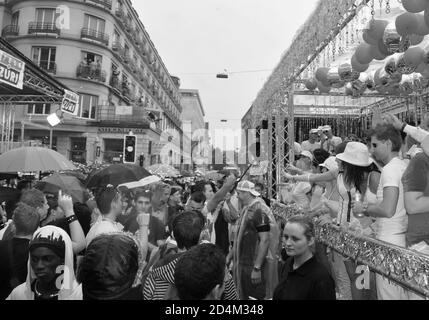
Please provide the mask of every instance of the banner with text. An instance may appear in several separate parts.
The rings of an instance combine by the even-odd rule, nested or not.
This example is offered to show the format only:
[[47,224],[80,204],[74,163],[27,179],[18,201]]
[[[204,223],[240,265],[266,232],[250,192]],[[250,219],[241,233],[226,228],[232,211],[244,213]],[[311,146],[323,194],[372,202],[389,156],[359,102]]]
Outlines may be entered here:
[[76,116],[77,116],[78,112],[79,104],[79,95],[71,91],[65,89],[64,91],[65,91],[61,107],[61,110],[66,113]]
[[5,52],[0,49],[0,82],[4,83],[22,90],[23,88],[25,66],[24,62]]

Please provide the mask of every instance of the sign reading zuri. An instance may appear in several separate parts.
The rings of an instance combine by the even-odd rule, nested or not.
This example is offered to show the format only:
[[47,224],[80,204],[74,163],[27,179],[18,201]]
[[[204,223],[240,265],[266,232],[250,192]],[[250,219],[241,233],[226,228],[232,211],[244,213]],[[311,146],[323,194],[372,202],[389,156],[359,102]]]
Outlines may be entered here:
[[23,86],[25,66],[24,62],[1,50],[0,51],[0,82],[4,83],[22,90]]
[[78,112],[79,104],[79,95],[71,91],[65,89],[64,91],[65,91],[61,107],[61,110],[66,113],[76,116],[77,116]]

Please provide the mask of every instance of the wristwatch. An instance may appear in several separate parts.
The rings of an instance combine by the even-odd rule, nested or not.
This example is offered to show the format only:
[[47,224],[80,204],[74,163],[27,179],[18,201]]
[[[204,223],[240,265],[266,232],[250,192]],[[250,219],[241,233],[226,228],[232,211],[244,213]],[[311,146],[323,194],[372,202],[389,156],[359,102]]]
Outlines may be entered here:
[[258,272],[262,271],[261,270],[261,267],[254,266],[253,269],[254,270]]

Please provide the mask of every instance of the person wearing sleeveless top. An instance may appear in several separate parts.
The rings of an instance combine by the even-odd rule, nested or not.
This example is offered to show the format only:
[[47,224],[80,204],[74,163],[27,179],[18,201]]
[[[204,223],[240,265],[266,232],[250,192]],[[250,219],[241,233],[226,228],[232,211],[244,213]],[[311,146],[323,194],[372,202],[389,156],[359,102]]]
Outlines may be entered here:
[[[338,201],[338,209],[336,217],[333,219],[325,215],[320,217],[321,223],[333,223],[344,228],[350,229],[354,229],[362,233],[364,229],[368,228],[371,224],[372,220],[367,218],[363,219],[358,219],[353,215],[352,206],[353,200],[357,190],[363,195],[363,199],[374,201],[374,194],[377,189],[380,175],[375,169],[367,147],[363,144],[359,142],[349,142],[346,146],[344,152],[335,155],[340,167],[320,174],[310,174],[294,176],[288,174],[284,174],[285,178],[294,181],[325,182],[331,182],[336,181],[337,188],[339,196]],[[348,268],[345,268],[344,257],[334,252],[333,257],[334,262],[333,265],[336,275],[337,288],[341,299],[349,300],[352,299],[363,299],[368,298],[368,293],[362,294],[364,290],[357,289],[354,280],[356,276],[355,262],[346,262]]]

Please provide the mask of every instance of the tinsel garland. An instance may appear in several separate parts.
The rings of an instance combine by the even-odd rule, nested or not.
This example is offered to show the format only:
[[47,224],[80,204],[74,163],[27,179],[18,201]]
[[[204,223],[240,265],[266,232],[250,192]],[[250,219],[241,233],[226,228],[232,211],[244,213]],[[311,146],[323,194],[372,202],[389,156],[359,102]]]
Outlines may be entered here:
[[[388,243],[344,230],[332,224],[321,225],[315,222],[315,233],[316,239],[344,256],[349,257],[358,262],[366,265],[374,271],[396,282],[406,288],[414,291],[429,298],[429,256]],[[293,204],[286,205],[278,202],[274,202],[271,207],[274,215],[277,219],[284,222],[290,217],[295,215],[304,213],[299,207]]]

